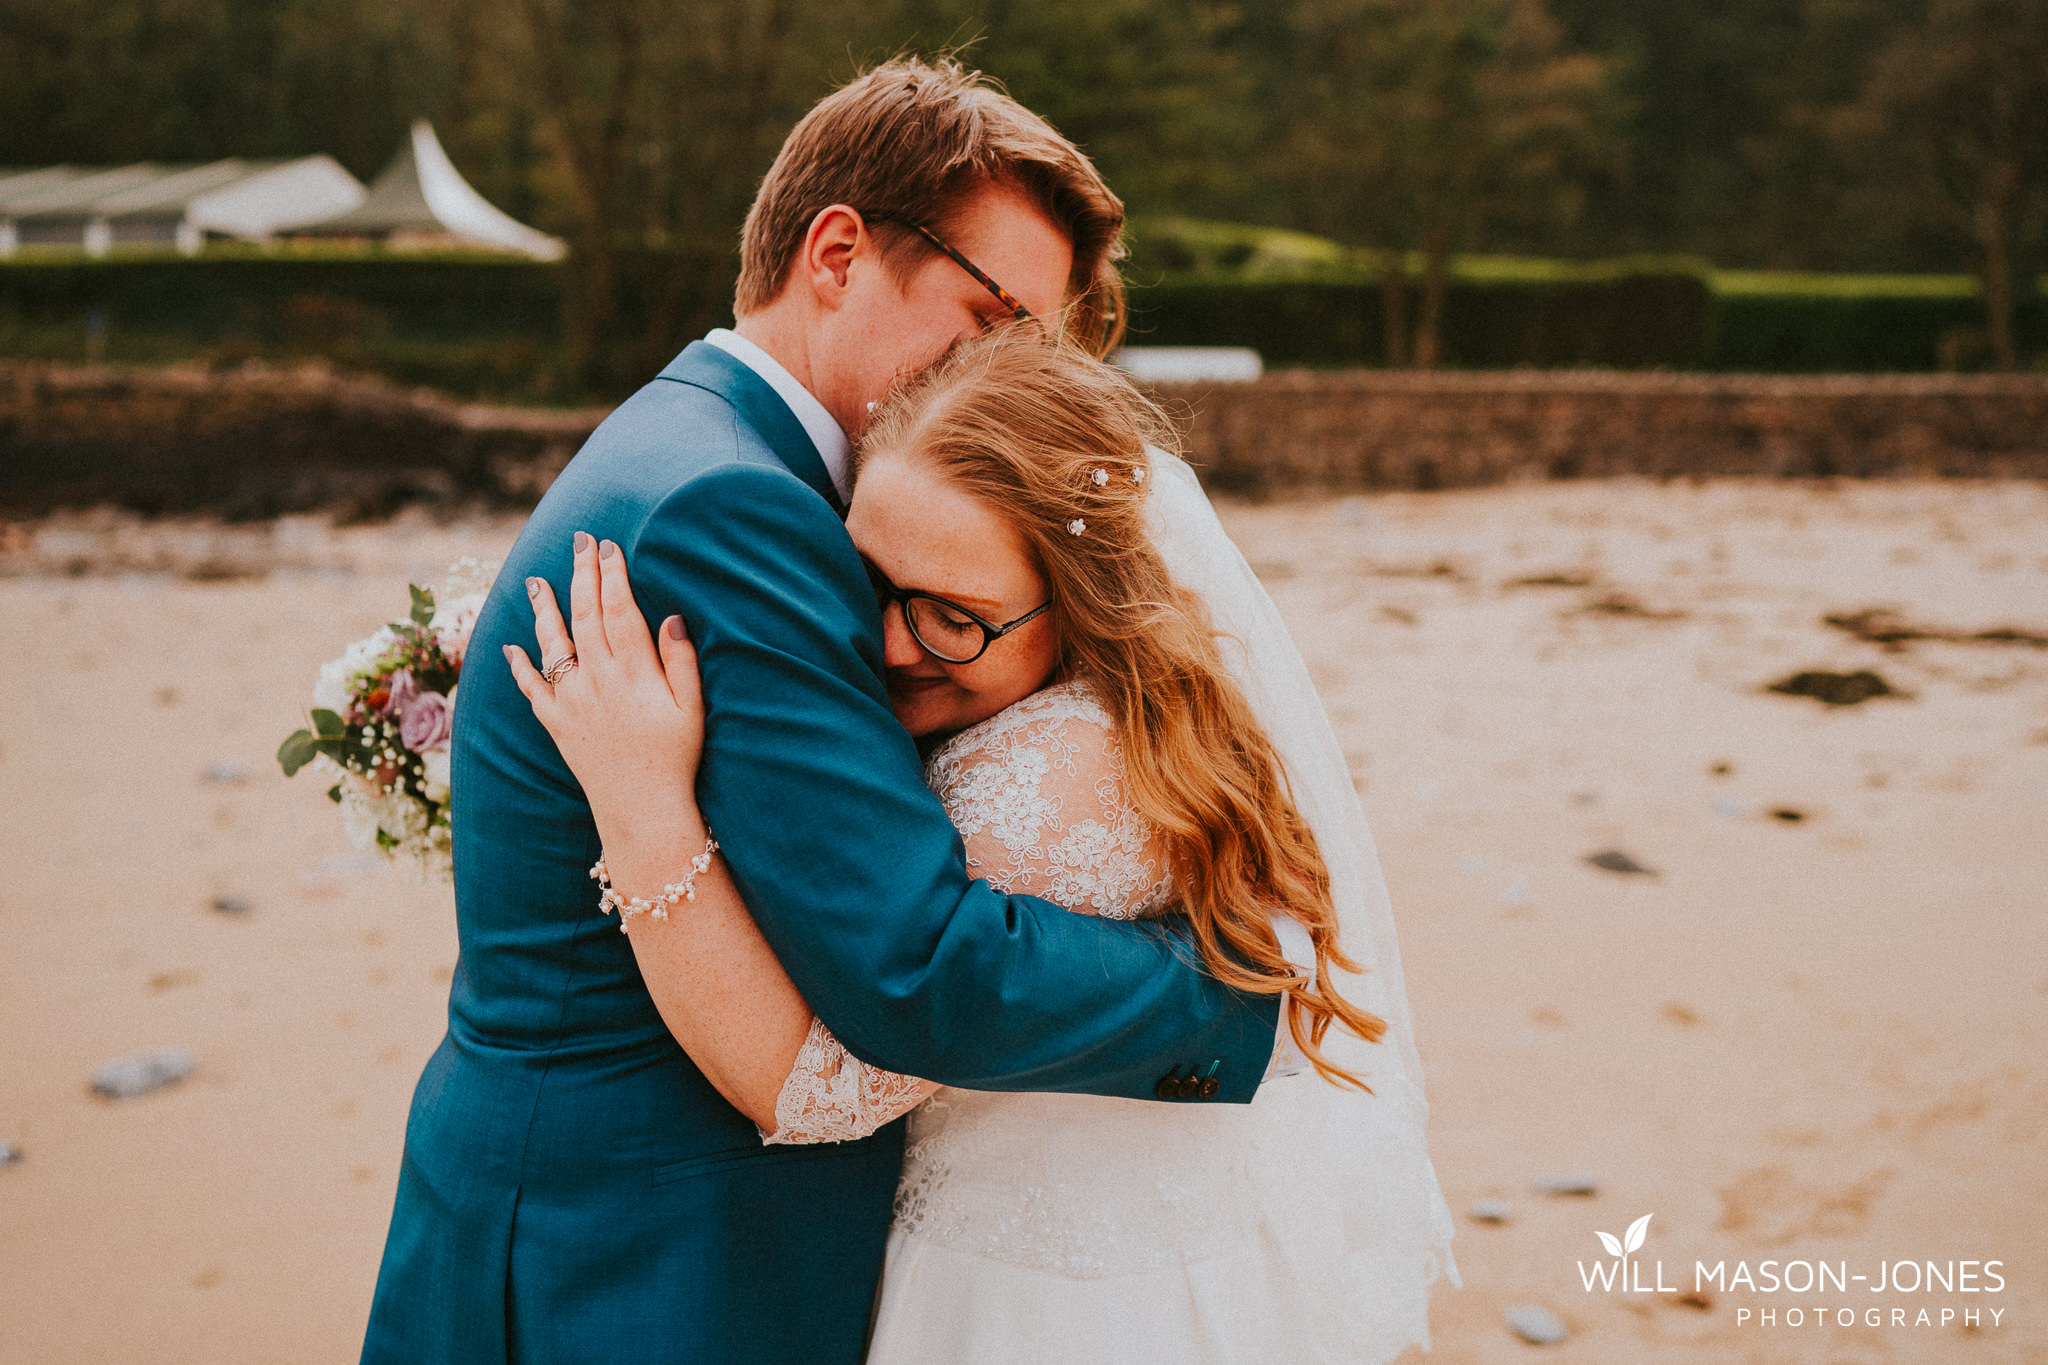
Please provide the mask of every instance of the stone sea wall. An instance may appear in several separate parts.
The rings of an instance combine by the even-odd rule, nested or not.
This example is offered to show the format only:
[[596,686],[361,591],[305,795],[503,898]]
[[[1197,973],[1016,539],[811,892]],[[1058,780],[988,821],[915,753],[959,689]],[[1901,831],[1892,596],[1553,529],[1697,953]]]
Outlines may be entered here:
[[[1188,448],[1213,489],[1256,496],[1341,490],[1451,488],[1522,479],[1613,477],[2048,477],[2048,376],[1866,376],[1782,377],[1591,372],[1405,373],[1276,372],[1254,383],[1161,386],[1156,393],[1188,430]],[[204,513],[236,520],[324,510],[349,520],[380,516],[408,503],[515,508],[530,505],[605,413],[470,406],[382,382],[312,370],[133,370],[0,364],[0,514],[26,518],[64,507],[107,505],[148,513]]]
[[1794,377],[1597,372],[1416,373],[1358,372],[1278,372],[1252,384],[1162,387],[1157,391],[1188,429],[1188,445],[1212,487],[1251,495],[1312,490],[1465,487],[1518,479],[1610,477],[2048,477],[2048,376],[1871,375]]
[[147,513],[200,513],[241,520],[322,510],[352,521],[379,517],[413,502],[442,506],[530,506],[605,414],[603,410],[559,411],[465,405],[380,381],[318,371],[76,368],[0,364],[0,513],[30,517],[62,507],[111,506]]

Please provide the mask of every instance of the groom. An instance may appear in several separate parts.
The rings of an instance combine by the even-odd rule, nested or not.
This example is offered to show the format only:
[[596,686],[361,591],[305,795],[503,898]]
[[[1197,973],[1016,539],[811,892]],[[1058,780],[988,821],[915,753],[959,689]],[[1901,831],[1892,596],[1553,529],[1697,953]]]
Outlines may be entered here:
[[840,521],[848,491],[848,442],[891,381],[987,326],[1026,314],[1105,333],[1121,300],[1111,262],[1123,209],[1079,150],[1011,99],[955,68],[899,59],[822,100],[789,137],[746,219],[734,328],[694,344],[604,423],[542,501],[507,560],[471,641],[454,738],[456,900],[461,949],[445,1037],[420,1080],[363,1358],[366,1362],[651,1361],[852,1364],[860,1359],[899,1172],[903,1124],[844,1145],[767,1147],[670,1038],[645,984],[684,935],[618,934],[587,874],[600,842],[579,788],[500,661],[501,645],[536,648],[523,579],[542,575],[565,597],[574,532],[618,541],[649,619],[684,613],[702,658],[708,721],[699,799],[759,926],[814,1010],[857,1057],[886,1069],[973,1089],[1062,1091],[1180,1102],[1248,1102],[1274,1049],[1278,1000],[1223,990],[1159,927],[1084,916],[968,880],[958,839],[887,704],[876,600]]

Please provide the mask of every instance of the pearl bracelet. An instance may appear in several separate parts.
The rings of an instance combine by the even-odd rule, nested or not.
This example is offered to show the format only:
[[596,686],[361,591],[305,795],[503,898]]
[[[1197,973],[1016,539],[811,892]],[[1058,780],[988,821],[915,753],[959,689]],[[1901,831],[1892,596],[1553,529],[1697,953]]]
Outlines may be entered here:
[[628,920],[644,913],[657,922],[668,920],[670,907],[696,899],[696,877],[707,870],[720,845],[708,832],[705,848],[690,860],[690,868],[680,881],[665,885],[659,894],[651,898],[621,897],[612,885],[607,865],[602,853],[588,875],[599,882],[600,889],[599,912],[606,914],[619,913],[621,933],[628,931]]

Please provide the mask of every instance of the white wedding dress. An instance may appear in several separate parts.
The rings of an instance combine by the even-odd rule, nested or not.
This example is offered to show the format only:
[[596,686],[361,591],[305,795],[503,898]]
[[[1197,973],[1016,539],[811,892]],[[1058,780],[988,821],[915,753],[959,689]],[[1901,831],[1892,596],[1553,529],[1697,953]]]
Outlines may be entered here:
[[[774,1142],[847,1141],[910,1111],[907,1149],[868,1365],[1246,1365],[1328,1361],[1376,1365],[1427,1339],[1427,1297],[1437,1277],[1458,1278],[1449,1254],[1451,1223],[1426,1152],[1426,1112],[1383,881],[1334,736],[1279,619],[1181,461],[1154,452],[1153,537],[1180,581],[1204,595],[1235,671],[1282,756],[1296,801],[1329,862],[1344,947],[1367,971],[1335,983],[1353,1001],[1388,1021],[1388,1038],[1378,1046],[1332,1032],[1325,1051],[1371,1081],[1373,1095],[1338,1090],[1308,1070],[1267,1079],[1251,1105],[1165,1103],[1079,1095],[970,1092],[874,1070],[849,1055],[816,1019],[779,1098]],[[1040,896],[1080,912],[1132,919],[1171,907],[1173,883],[1156,831],[1125,797],[1121,754],[1110,718],[1086,680],[1053,685],[955,737],[930,758],[926,775],[966,839],[970,870],[1003,890]]]

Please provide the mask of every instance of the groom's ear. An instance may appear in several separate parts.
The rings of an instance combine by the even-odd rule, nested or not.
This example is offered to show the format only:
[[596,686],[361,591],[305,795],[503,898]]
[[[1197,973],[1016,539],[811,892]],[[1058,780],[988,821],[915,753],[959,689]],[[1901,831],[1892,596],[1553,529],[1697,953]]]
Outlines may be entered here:
[[850,286],[856,260],[864,256],[874,260],[877,247],[858,212],[845,205],[835,203],[815,215],[806,234],[798,262],[798,272],[825,309],[838,308]]

